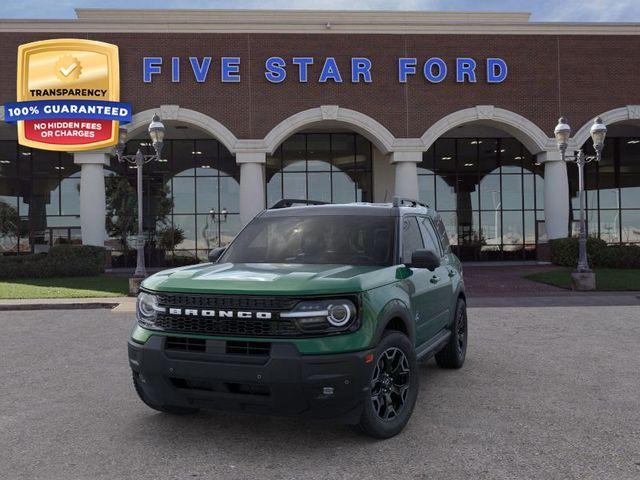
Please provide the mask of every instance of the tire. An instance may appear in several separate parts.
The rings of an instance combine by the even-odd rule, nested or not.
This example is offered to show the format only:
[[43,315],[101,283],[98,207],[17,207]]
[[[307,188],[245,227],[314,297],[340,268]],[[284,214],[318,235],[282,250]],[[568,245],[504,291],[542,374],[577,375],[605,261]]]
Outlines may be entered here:
[[398,434],[407,424],[412,414],[417,398],[419,387],[419,377],[415,350],[411,342],[404,334],[394,331],[388,331],[384,335],[375,352],[374,365],[370,382],[370,389],[365,398],[363,411],[356,429],[369,436],[380,439],[390,438]]
[[468,338],[466,301],[459,297],[456,307],[455,315],[452,327],[452,333],[449,340],[443,349],[435,355],[435,360],[439,367],[450,369],[458,369],[462,367],[465,361]]
[[197,413],[199,410],[196,408],[182,407],[166,405],[158,405],[151,401],[145,394],[140,384],[139,374],[134,372],[132,376],[133,378],[133,384],[137,394],[142,401],[144,403],[149,407],[157,411],[164,413],[176,415],[184,415]]

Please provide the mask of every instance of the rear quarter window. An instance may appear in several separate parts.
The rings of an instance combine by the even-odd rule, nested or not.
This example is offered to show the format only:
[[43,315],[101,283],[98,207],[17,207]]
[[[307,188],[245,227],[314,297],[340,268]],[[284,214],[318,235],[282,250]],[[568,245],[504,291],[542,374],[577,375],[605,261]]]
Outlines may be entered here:
[[445,253],[450,253],[451,250],[448,235],[445,226],[442,220],[439,215],[433,218],[434,224],[443,249]]

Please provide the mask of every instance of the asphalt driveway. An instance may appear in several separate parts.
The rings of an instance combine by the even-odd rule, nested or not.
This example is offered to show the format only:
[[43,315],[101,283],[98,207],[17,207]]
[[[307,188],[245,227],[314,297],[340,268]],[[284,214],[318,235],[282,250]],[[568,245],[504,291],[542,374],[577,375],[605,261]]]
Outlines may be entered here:
[[131,385],[126,354],[126,342],[132,316],[103,310],[0,312],[1,343],[0,350],[0,479],[245,479],[513,478],[570,479],[640,479],[640,306],[619,307],[474,308],[470,310],[470,347],[466,365],[461,371],[442,371],[431,361],[421,366],[421,391],[414,415],[405,432],[389,441],[373,441],[357,435],[344,426],[290,419],[208,413],[176,418],[155,413],[138,401]]

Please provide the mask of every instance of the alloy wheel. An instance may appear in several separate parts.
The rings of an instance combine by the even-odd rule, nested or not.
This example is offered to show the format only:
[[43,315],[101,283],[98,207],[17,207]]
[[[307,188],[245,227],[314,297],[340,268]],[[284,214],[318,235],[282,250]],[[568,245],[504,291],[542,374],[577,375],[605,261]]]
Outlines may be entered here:
[[396,347],[390,347],[381,354],[374,369],[371,384],[371,400],[373,408],[377,416],[384,420],[391,420],[397,417],[401,412],[405,406],[409,391],[410,383],[410,368],[408,359],[402,350]]

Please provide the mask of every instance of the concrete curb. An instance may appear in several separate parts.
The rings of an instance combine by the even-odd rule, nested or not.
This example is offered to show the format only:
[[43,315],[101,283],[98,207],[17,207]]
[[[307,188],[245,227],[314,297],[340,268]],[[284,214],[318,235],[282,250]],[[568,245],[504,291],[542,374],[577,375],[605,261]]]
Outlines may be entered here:
[[0,304],[0,311],[16,311],[39,310],[69,310],[92,309],[111,309],[116,307],[120,304],[117,302],[92,302],[86,303],[57,303],[47,304],[43,303],[27,304]]
[[16,311],[39,310],[70,310],[93,309],[115,309],[122,305],[127,305],[131,304],[135,306],[135,298],[123,297],[95,297],[91,298],[74,298],[52,299],[41,298],[37,299],[0,299],[0,311]]

